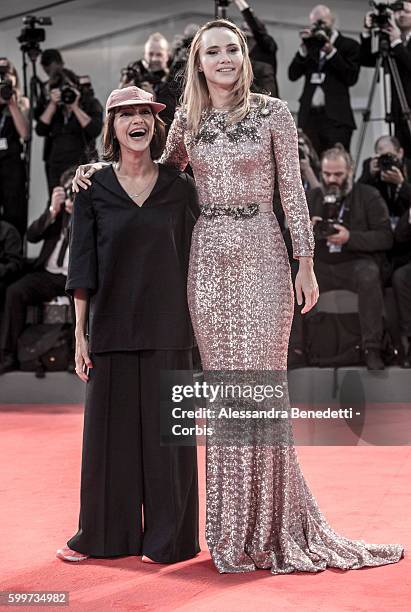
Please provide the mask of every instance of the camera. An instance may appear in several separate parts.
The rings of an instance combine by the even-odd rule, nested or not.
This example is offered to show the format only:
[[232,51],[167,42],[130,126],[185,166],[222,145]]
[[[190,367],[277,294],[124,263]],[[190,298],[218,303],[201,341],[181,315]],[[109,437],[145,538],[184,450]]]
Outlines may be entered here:
[[146,68],[140,60],[130,64],[121,70],[121,78],[128,83],[133,82],[135,86],[140,87],[142,83],[147,82],[153,85],[160,83],[166,74],[164,70],[153,71]]
[[321,19],[314,22],[310,30],[310,36],[305,40],[305,44],[319,49],[323,47],[325,43],[329,40],[332,34],[332,29]]
[[376,29],[382,29],[388,26],[390,22],[390,17],[392,13],[403,10],[404,6],[404,1],[398,1],[390,4],[384,3],[378,3],[373,0],[370,0],[370,5],[374,8],[375,12],[371,15],[372,23],[372,27]]
[[314,226],[314,234],[317,239],[326,239],[330,236],[338,232],[338,230],[332,226],[338,222],[338,215],[341,202],[341,195],[339,189],[333,189],[324,195],[322,220],[317,222]]
[[56,71],[50,79],[49,84],[49,89],[59,89],[61,93],[61,102],[68,105],[73,103],[76,97],[76,92],[74,91],[72,83],[68,79],[64,72],[60,71]]
[[402,164],[400,160],[394,155],[390,153],[386,153],[378,157],[378,167],[380,171],[387,171],[392,169],[395,167],[401,170]]
[[[70,79],[64,71],[56,71],[50,79],[49,84],[49,89],[59,89],[61,93],[61,104],[70,105],[75,101],[77,95],[75,88],[79,90],[82,99],[89,97],[93,97],[94,93],[89,76],[86,75],[82,76],[74,76]],[[74,77],[76,82],[73,83]]]
[[24,27],[17,39],[20,43],[28,48],[38,48],[40,43],[45,41],[45,28],[36,28],[35,25],[52,25],[52,19],[49,17],[37,17],[32,15],[28,15],[23,18]]
[[0,96],[6,103],[10,100],[13,95],[14,90],[12,81],[6,78],[6,77],[9,72],[9,63],[7,58],[0,58]]

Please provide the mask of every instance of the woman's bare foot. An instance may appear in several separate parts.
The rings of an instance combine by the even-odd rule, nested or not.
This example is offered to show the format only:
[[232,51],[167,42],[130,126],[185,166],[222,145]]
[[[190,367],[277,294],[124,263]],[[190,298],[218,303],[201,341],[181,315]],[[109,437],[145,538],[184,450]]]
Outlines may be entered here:
[[67,547],[62,548],[57,550],[56,553],[56,557],[64,561],[73,562],[77,562],[85,560],[90,556],[73,550]]

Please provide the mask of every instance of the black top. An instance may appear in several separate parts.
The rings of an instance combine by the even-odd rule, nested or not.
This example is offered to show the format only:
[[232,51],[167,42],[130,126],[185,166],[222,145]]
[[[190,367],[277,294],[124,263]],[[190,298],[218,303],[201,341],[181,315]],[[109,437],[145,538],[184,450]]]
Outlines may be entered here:
[[255,85],[268,91],[272,97],[279,97],[277,78],[277,54],[278,46],[274,39],[268,32],[264,23],[257,18],[252,9],[249,7],[241,11],[243,16],[251,31],[256,44],[252,46],[249,55],[253,68]]
[[186,174],[159,164],[159,176],[151,194],[141,208],[135,204],[120,185],[111,165],[94,174],[92,186],[76,195],[73,214],[68,275],[66,290],[71,294],[76,287],[90,290],[89,331],[89,350],[94,353],[121,350],[165,349],[188,349],[195,345],[188,309],[186,292],[189,255],[192,231],[200,212],[194,181]]
[[403,165],[402,172],[405,177],[403,185],[398,189],[397,185],[382,181],[379,174],[373,176],[370,171],[370,163],[372,158],[368,158],[363,163],[362,173],[359,182],[370,185],[378,189],[387,204],[391,216],[401,216],[409,208],[411,201],[411,160],[406,158],[403,161]]
[[22,248],[20,235],[17,229],[6,221],[0,220],[0,291],[3,284],[9,283],[13,281],[21,270],[23,266]]
[[86,163],[85,148],[93,150],[95,140],[102,130],[103,122],[103,109],[99,101],[92,97],[80,101],[80,105],[83,111],[90,116],[91,120],[83,129],[73,112],[67,116],[64,112],[63,105],[59,105],[49,125],[44,123],[39,119],[46,107],[40,104],[34,112],[37,119],[36,130],[37,135],[47,138],[48,147],[43,158],[52,164],[66,163],[66,167],[82,162]]
[[35,220],[31,223],[27,230],[27,240],[31,243],[37,243],[43,240],[43,244],[40,253],[34,263],[33,270],[41,270],[45,268],[61,236],[62,229],[69,224],[70,216],[63,207],[54,219],[52,216],[49,209],[50,204],[48,201],[45,211]]
[[0,161],[3,161],[7,159],[15,160],[16,158],[20,159],[23,148],[20,138],[20,136],[16,128],[8,106],[5,104],[0,104],[0,138],[7,138],[7,150],[0,150]]
[[[326,60],[321,70],[326,76],[321,86],[324,92],[325,100],[325,111],[327,116],[342,125],[355,129],[356,126],[350,100],[349,88],[357,82],[360,68],[359,61],[359,44],[354,40],[339,34],[334,42],[334,46],[337,51],[330,59]],[[298,126],[304,129],[308,125],[312,99],[317,86],[311,82],[312,74],[319,71],[319,49],[309,49],[305,58],[298,51],[287,70],[290,81],[295,81],[304,76],[305,82],[302,94],[300,98],[300,107],[298,117]]]
[[[332,263],[339,263],[348,259],[350,254],[354,255],[356,259],[360,257],[374,257],[381,261],[381,253],[392,248],[393,238],[387,205],[378,191],[373,187],[356,182],[344,201],[350,212],[349,217],[342,218],[350,233],[350,238],[342,247],[341,253],[327,253],[327,262]],[[316,188],[307,193],[307,201],[311,216],[323,216],[323,194],[321,188]],[[315,256],[317,260],[322,254],[324,260],[325,250],[317,251],[318,241],[317,239]]]

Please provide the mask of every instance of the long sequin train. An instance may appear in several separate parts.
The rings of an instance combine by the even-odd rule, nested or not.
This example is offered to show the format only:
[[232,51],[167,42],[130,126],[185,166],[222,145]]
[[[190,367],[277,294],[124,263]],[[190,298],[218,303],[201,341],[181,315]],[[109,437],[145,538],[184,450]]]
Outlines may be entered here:
[[[249,218],[238,218],[228,215],[211,216],[201,215],[193,231],[188,284],[188,301],[204,370],[273,370],[286,373],[287,352],[294,305],[294,298],[287,252],[276,217],[270,212],[276,171],[283,206],[292,238],[294,256],[313,255],[312,230],[299,174],[296,128],[284,102],[266,97],[265,104],[255,104],[241,123],[230,125],[224,113],[213,111],[205,117],[199,133],[195,138],[187,131],[185,115],[179,111],[171,128],[163,161],[183,169],[189,160],[193,169],[201,204],[207,212],[214,207],[259,205],[259,212]],[[207,444],[207,509],[206,538],[214,562],[219,572],[246,572],[261,568],[270,569],[274,575],[299,571],[317,572],[329,567],[351,569],[395,563],[403,556],[403,547],[397,544],[373,544],[358,540],[350,540],[336,533],[326,521],[303,477],[293,445],[229,445]]]

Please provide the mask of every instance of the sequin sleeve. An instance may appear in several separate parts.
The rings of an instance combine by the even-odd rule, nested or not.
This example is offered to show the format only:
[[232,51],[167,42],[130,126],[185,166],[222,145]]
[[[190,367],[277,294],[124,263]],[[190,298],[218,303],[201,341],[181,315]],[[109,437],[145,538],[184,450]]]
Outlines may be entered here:
[[272,140],[282,206],[284,210],[291,236],[294,258],[305,256],[314,256],[314,240],[312,226],[305,194],[301,179],[298,151],[298,139],[296,126],[292,116],[285,103],[276,99],[271,99],[270,103],[276,106],[271,116],[271,128]]
[[181,109],[177,109],[169,131],[164,151],[159,161],[166,165],[174,167],[180,170],[184,170],[188,163],[188,156],[184,140],[185,126],[185,118]]

